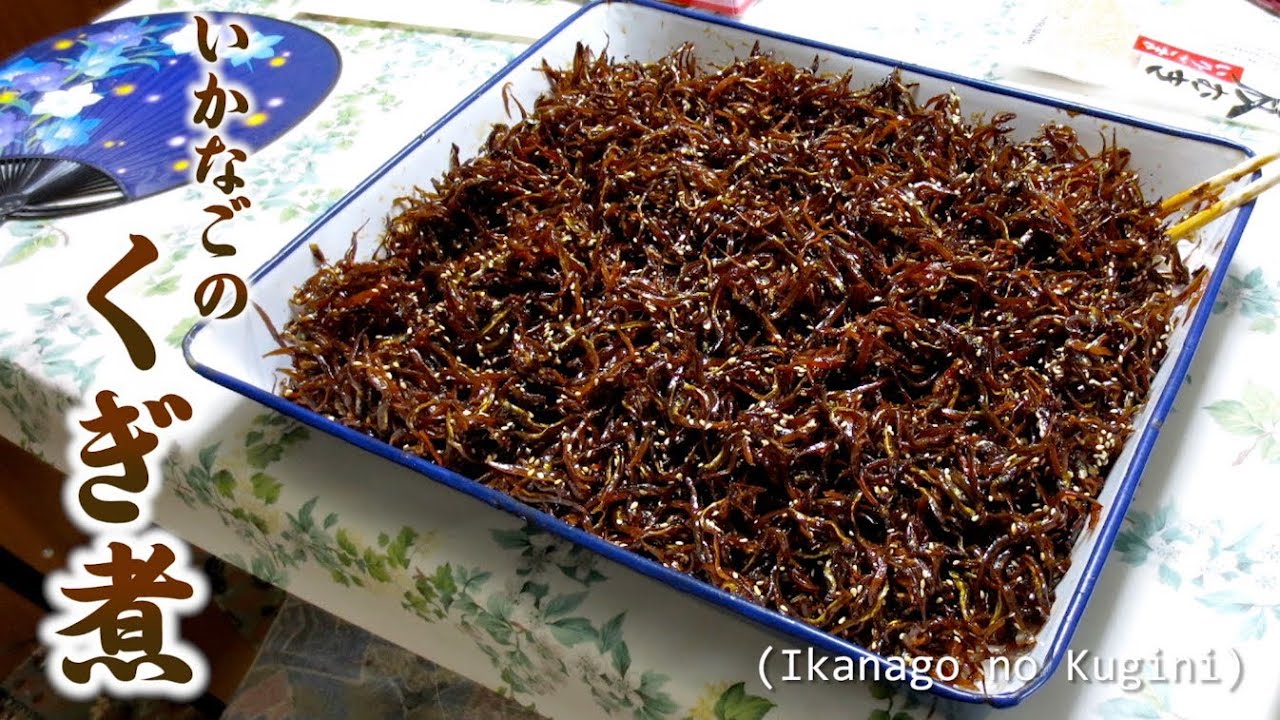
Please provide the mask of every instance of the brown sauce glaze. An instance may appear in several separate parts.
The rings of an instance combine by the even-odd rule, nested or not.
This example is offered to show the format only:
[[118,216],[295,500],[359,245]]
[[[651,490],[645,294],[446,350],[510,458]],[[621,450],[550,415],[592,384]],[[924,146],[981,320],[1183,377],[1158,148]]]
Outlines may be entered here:
[[1044,623],[1075,539],[1099,509],[1096,499],[1148,393],[1174,311],[1192,280],[1114,140],[1092,155],[1066,126],[1047,125],[1029,142],[1009,138],[1010,114],[965,120],[953,95],[919,104],[895,76],[869,89],[757,54],[720,69],[702,69],[686,46],[655,63],[612,62],[581,47],[569,69],[543,68],[551,88],[518,124],[496,127],[478,157],[452,166],[431,190],[401,199],[373,260],[326,263],[294,296],[296,313],[280,337],[292,362],[282,394],[307,407],[461,473],[634,552],[881,653],[956,657],[964,666],[960,684],[977,684],[984,658],[1026,651]]

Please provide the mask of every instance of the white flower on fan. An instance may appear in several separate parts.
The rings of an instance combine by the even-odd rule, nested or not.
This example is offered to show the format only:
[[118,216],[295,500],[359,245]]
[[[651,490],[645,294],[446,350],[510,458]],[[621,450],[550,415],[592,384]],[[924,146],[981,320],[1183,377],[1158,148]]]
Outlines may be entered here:
[[[210,23],[207,38],[216,40],[213,49],[218,59],[227,61],[237,67],[256,59],[266,59],[275,56],[274,46],[284,37],[279,35],[265,36],[258,32],[242,27],[246,35],[246,47],[241,48],[233,46],[237,39],[236,33],[233,27]],[[170,46],[175,54],[189,54],[197,52],[198,29],[193,22],[162,38],[162,42]]]
[[50,115],[62,118],[71,118],[79,115],[83,108],[96,103],[102,99],[103,95],[93,92],[92,83],[84,83],[65,90],[57,90],[43,93],[40,99],[32,108],[32,115]]
[[[175,54],[189,54],[197,51],[197,25],[191,21],[178,30],[163,37],[161,41],[170,46]],[[210,33],[211,37],[217,37],[221,27],[211,24]]]

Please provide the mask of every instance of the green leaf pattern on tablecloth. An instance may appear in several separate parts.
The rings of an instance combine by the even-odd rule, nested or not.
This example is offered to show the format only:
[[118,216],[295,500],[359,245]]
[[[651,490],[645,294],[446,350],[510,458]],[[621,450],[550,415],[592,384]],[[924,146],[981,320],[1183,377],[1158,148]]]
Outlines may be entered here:
[[[43,457],[42,445],[51,434],[55,425],[61,424],[64,412],[74,404],[72,398],[83,396],[93,381],[102,356],[85,357],[77,352],[84,340],[99,334],[85,312],[66,295],[46,302],[28,303],[24,309],[33,326],[33,340],[10,332],[0,333],[0,405],[16,420],[21,435],[20,446]],[[31,377],[31,368],[39,368],[39,377]]]
[[182,319],[176,322],[164,338],[164,342],[168,345],[175,348],[180,347],[185,337],[190,330],[200,319],[199,315],[194,315]]
[[1240,641],[1263,640],[1280,621],[1280,528],[1259,526],[1247,530],[1229,529],[1222,520],[1200,523],[1184,520],[1174,505],[1165,505],[1153,512],[1131,511],[1126,518],[1126,526],[1117,537],[1115,551],[1123,562],[1136,566],[1149,566],[1155,570],[1160,583],[1183,594],[1190,594],[1201,605],[1236,627],[1236,639]]
[[1095,709],[1096,715],[1103,720],[1190,720],[1173,712],[1170,696],[1171,687],[1168,683],[1148,682],[1138,691],[1111,698],[1098,705]]
[[246,181],[245,194],[252,198],[255,212],[260,218],[263,210],[277,211],[276,220],[286,222],[300,218],[307,221],[311,220],[345,193],[342,187],[319,187],[316,171],[317,160],[334,151],[341,141],[341,128],[331,128],[327,135],[301,136],[286,142],[278,152],[256,156],[254,163],[245,165],[245,170],[242,174]]
[[1207,405],[1206,409],[1220,428],[1230,434],[1244,438],[1249,444],[1237,454],[1233,464],[1241,465],[1254,456],[1260,462],[1274,464],[1280,463],[1280,395],[1269,387],[1253,383],[1247,383],[1238,399],[1222,399]]
[[776,707],[775,703],[761,696],[753,695],[747,692],[745,683],[740,682],[732,684],[726,682],[707,685],[699,699],[685,716],[683,720],[760,720],[769,716],[770,712]]
[[[184,262],[194,249],[200,244],[203,226],[182,225],[162,234],[148,237],[157,247],[160,253],[160,259],[147,267],[147,273],[142,292],[143,297],[163,296],[172,294],[184,287],[182,271],[191,269],[191,263]],[[190,283],[190,288],[194,289],[196,282]]]
[[56,247],[68,241],[67,234],[51,222],[37,221],[14,221],[8,229],[13,238],[18,241],[0,257],[0,268],[17,264],[32,257],[42,250]]
[[171,489],[187,504],[211,507],[253,551],[249,558],[235,558],[265,580],[287,587],[291,572],[309,560],[329,571],[334,581],[346,586],[389,585],[402,588],[404,607],[428,622],[448,620],[472,638],[498,669],[503,682],[513,694],[535,696],[556,691],[573,677],[585,684],[603,712],[653,720],[670,717],[678,708],[664,688],[670,678],[657,672],[635,670],[625,638],[626,616],[624,612],[605,618],[591,618],[580,613],[591,586],[606,579],[595,555],[529,527],[492,531],[492,542],[516,555],[518,568],[514,581],[498,587],[489,571],[443,564],[429,570],[418,568],[408,577],[414,554],[424,546],[424,536],[410,527],[382,534],[373,543],[361,544],[343,524],[335,511],[321,515],[317,498],[310,498],[293,511],[280,513],[281,485],[269,472],[287,450],[308,438],[308,429],[273,412],[254,417],[237,448],[220,441],[201,448],[192,462],[172,457],[168,463]]
[[[200,11],[242,12],[274,16],[287,20],[288,13],[283,11],[294,4],[296,0],[212,0],[200,2]],[[161,11],[178,11],[191,10],[192,4],[187,0],[158,0],[156,8]]]
[[[881,681],[871,681],[866,684],[871,698],[881,703],[882,707],[872,709],[866,720],[914,720],[913,710],[926,708],[926,704],[921,694]],[[928,703],[928,716],[933,714],[937,699],[932,697]]]
[[1229,273],[1213,306],[1213,313],[1223,313],[1234,309],[1243,317],[1252,321],[1248,328],[1252,331],[1266,333],[1274,333],[1280,320],[1280,281],[1269,281],[1261,267],[1257,267],[1242,275],[1233,271]]
[[[19,433],[18,444],[24,449],[47,461],[42,443],[49,435],[53,424],[58,421],[64,411],[73,404],[66,394],[49,390],[47,386],[31,378],[6,354],[6,350],[0,348],[0,407],[5,409],[17,425]],[[0,333],[0,343],[4,342],[10,333]]]
[[[448,622],[472,640],[492,664],[506,691],[525,702],[566,690],[571,683],[587,690],[603,716],[650,720],[758,720],[769,717],[775,702],[747,692],[745,683],[708,685],[703,697],[683,712],[667,689],[671,677],[653,670],[636,667],[627,640],[627,612],[600,613],[586,610],[594,586],[607,580],[597,555],[527,524],[488,531],[494,547],[510,555],[515,571],[505,583],[490,569],[424,561],[430,536],[408,527],[379,534],[374,542],[362,542],[343,523],[339,512],[324,512],[315,496],[299,504],[296,510],[281,512],[283,486],[270,472],[283,456],[309,440],[309,429],[273,412],[254,416],[239,442],[224,441],[201,447],[193,459],[174,455],[168,462],[169,487],[189,505],[209,507],[252,549],[248,557],[234,555],[227,558],[271,582],[286,587],[293,572],[309,561],[328,571],[334,582],[345,586],[384,587],[399,594],[403,608],[427,623]],[[874,682],[867,687],[881,707],[873,710],[868,720],[911,720],[911,709],[923,707],[919,695]]]
[[[167,461],[168,487],[188,505],[212,508],[250,549],[249,555],[228,558],[268,581],[284,587],[303,563],[312,562],[325,569],[336,583],[346,586],[383,586],[400,594],[402,607],[427,623],[447,622],[472,639],[495,668],[506,691],[525,701],[564,690],[569,683],[582,684],[604,716],[661,720],[667,718],[761,720],[775,707],[772,701],[746,692],[744,684],[717,686],[715,697],[683,714],[667,690],[669,676],[635,666],[627,640],[627,612],[598,615],[585,609],[593,586],[607,580],[597,555],[529,525],[491,529],[488,536],[496,548],[511,555],[516,570],[507,582],[500,582],[490,569],[445,563],[432,566],[420,561],[431,536],[406,526],[365,543],[343,524],[340,513],[322,510],[315,496],[284,512],[281,507],[286,495],[271,470],[288,451],[295,451],[310,438],[308,428],[273,412],[253,416],[239,442],[225,440],[202,447],[190,458],[176,453]],[[920,702],[909,694],[895,701],[896,693],[885,685],[881,699],[894,720]]]
[[520,554],[516,573],[522,577],[541,574],[553,567],[569,578],[587,587],[606,578],[598,569],[600,562],[599,556],[579,546],[552,540],[550,536],[531,526],[527,525],[519,529],[490,531],[494,541],[502,548],[508,550],[518,550]]
[[573,679],[585,684],[602,713],[651,720],[672,717],[678,708],[664,688],[670,678],[650,670],[636,670],[625,638],[626,612],[603,619],[588,617],[580,611],[592,585],[607,578],[597,569],[597,556],[528,525],[517,529],[493,529],[490,535],[498,547],[518,555],[515,579],[502,585],[492,582],[494,574],[479,568],[465,568],[446,563],[430,571],[418,570],[413,587],[405,592],[403,606],[428,622],[449,621],[473,639],[497,670],[504,684],[515,696],[539,696],[557,692]]
[[190,507],[201,505],[216,510],[224,525],[231,529],[253,550],[250,558],[237,560],[263,579],[287,588],[291,572],[309,559],[327,570],[334,581],[349,587],[390,582],[394,573],[407,571],[412,555],[429,544],[432,536],[404,526],[393,536],[383,535],[373,543],[358,541],[350,530],[340,525],[337,513],[318,514],[318,498],[312,497],[290,512],[280,510],[281,484],[269,471],[279,461],[287,449],[307,439],[310,430],[276,413],[265,413],[254,417],[238,448],[221,441],[201,448],[193,462],[176,454],[166,461],[169,488]]

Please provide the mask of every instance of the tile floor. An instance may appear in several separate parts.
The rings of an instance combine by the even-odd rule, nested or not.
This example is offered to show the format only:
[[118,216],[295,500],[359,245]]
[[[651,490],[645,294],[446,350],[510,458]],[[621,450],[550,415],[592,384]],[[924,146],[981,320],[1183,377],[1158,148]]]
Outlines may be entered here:
[[538,720],[539,716],[508,699],[347,623],[315,607],[291,598],[280,610],[254,664],[223,715],[224,720],[341,720],[362,718],[396,720]]

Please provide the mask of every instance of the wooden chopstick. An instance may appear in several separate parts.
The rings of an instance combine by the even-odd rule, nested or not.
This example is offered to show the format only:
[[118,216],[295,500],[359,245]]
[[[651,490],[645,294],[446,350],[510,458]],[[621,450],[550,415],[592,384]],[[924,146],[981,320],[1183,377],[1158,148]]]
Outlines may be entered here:
[[1263,181],[1250,184],[1242,191],[1229,197],[1218,200],[1201,212],[1189,216],[1169,227],[1166,233],[1171,239],[1180,239],[1190,234],[1221,216],[1253,200],[1264,192],[1280,184],[1280,174],[1276,174]]
[[1165,214],[1209,193],[1220,191],[1232,182],[1256,171],[1265,165],[1280,157],[1280,148],[1269,152],[1255,156],[1172,196],[1164,200],[1161,204],[1161,209]]
[[[1171,225],[1165,233],[1172,239],[1182,239],[1221,216],[1255,199],[1264,192],[1280,184],[1280,173],[1263,181],[1252,183],[1236,194],[1216,200],[1206,208]],[[1167,213],[1211,193],[1218,192],[1233,182],[1255,172],[1264,166],[1280,158],[1280,148],[1249,159],[1172,196],[1161,203],[1161,210]]]

